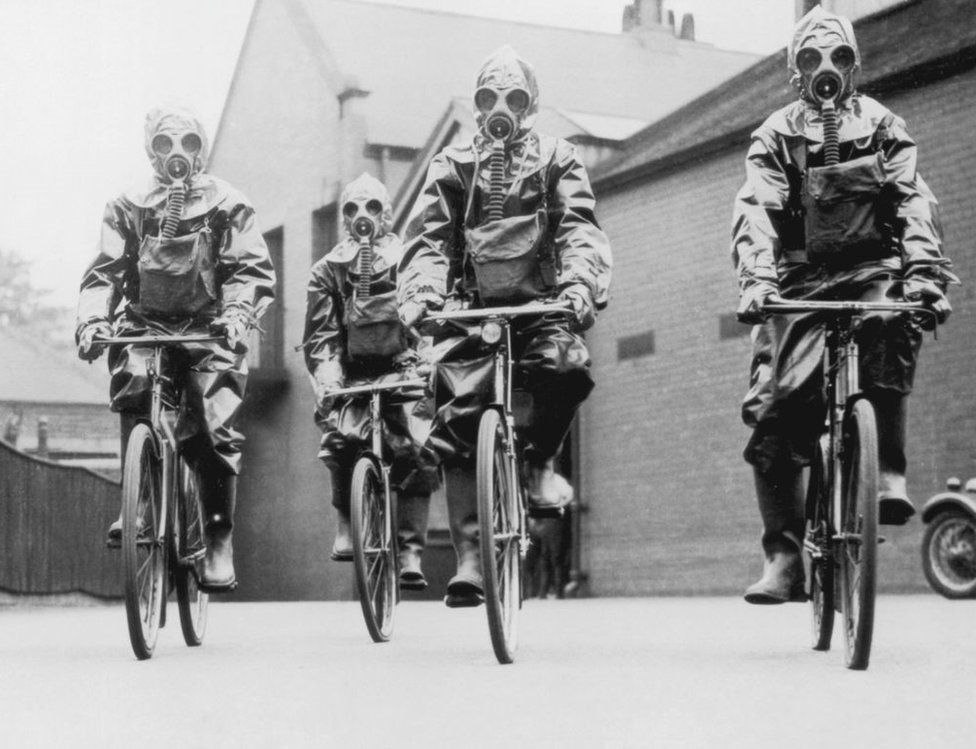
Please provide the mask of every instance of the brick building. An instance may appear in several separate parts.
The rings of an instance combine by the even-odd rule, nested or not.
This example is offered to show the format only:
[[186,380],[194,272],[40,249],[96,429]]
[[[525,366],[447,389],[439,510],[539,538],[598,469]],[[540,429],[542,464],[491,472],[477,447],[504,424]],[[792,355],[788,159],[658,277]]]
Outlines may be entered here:
[[[334,244],[339,231],[335,206],[342,186],[365,170],[382,180],[398,199],[398,216],[406,212],[413,184],[407,176],[420,174],[430,144],[458,136],[467,115],[452,100],[470,101],[475,71],[489,52],[508,42],[536,66],[542,93],[541,123],[576,141],[592,160],[616,151],[626,136],[662,117],[756,61],[755,55],[723,50],[693,40],[692,23],[681,22],[682,32],[663,20],[661,0],[636,0],[624,14],[625,33],[598,33],[345,0],[256,0],[213,148],[210,170],[242,189],[254,202],[279,274],[279,298],[263,324],[267,331],[258,348],[242,428],[247,435],[237,537],[240,597],[292,599],[351,596],[350,568],[327,563],[333,520],[326,472],[315,457],[319,435],[312,422],[313,400],[301,355],[293,349],[301,340],[308,268]],[[444,527],[443,517],[434,516],[434,527]]]
[[[749,469],[740,456],[748,433],[739,418],[739,404],[747,385],[750,346],[747,327],[735,323],[736,282],[728,254],[732,200],[744,179],[744,163],[750,132],[771,112],[792,100],[784,49],[629,139],[624,155],[600,167],[594,176],[600,219],[614,246],[615,264],[612,303],[590,335],[598,386],[582,413],[582,482],[589,507],[582,547],[591,590],[602,595],[692,592],[737,593],[759,573],[759,524]],[[858,86],[904,118],[919,147],[919,169],[940,201],[947,250],[964,285],[950,292],[955,313],[935,343],[927,336],[909,410],[910,492],[918,505],[951,475],[976,475],[976,402],[972,392],[976,358],[976,305],[974,301],[976,213],[970,184],[976,169],[976,102],[976,29],[970,0],[919,0],[895,4],[855,23],[864,69]],[[880,555],[882,589],[924,589],[918,555],[921,523],[916,520],[904,529],[890,529]]]

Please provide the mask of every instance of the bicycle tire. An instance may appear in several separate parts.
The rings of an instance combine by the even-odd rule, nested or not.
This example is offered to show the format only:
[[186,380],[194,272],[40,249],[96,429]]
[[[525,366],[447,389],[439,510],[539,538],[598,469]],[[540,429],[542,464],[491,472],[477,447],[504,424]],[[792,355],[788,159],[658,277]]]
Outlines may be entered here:
[[809,575],[812,633],[811,647],[815,650],[826,651],[830,649],[834,623],[835,587],[835,559],[832,553],[833,524],[830,517],[831,498],[827,481],[827,464],[822,446],[818,443],[814,458],[811,463],[806,503],[806,529],[804,543],[805,566]]
[[492,409],[483,413],[479,426],[476,470],[480,551],[481,555],[486,609],[492,646],[497,659],[502,664],[512,663],[518,644],[518,621],[521,604],[522,572],[520,543],[522,515],[514,478],[511,474],[505,445],[506,435],[499,411]]
[[157,441],[150,427],[144,423],[138,423],[132,430],[127,444],[122,486],[122,530],[121,545],[125,602],[130,643],[137,658],[144,661],[152,656],[162,622],[166,593],[166,549],[164,504],[162,494],[162,462]]
[[976,597],[976,519],[970,514],[961,510],[951,510],[939,514],[927,525],[922,541],[922,558],[924,574],[931,587],[941,595],[949,599],[963,599]]
[[205,518],[199,495],[199,482],[195,471],[181,457],[179,464],[177,511],[173,521],[176,525],[176,547],[173,551],[172,566],[182,633],[186,646],[195,647],[201,645],[206,631],[209,595],[198,588],[198,570],[206,550],[204,527]]
[[872,403],[860,398],[850,408],[845,420],[842,454],[842,516],[838,521],[839,537],[837,547],[840,561],[841,589],[841,608],[844,625],[847,668],[861,671],[868,667],[872,645],[876,587],[877,551],[878,451],[876,416]]
[[387,642],[392,635],[397,596],[396,544],[391,507],[386,498],[382,476],[378,463],[371,455],[358,458],[354,467],[351,485],[351,505],[350,509],[355,577],[360,602],[367,629],[374,642]]

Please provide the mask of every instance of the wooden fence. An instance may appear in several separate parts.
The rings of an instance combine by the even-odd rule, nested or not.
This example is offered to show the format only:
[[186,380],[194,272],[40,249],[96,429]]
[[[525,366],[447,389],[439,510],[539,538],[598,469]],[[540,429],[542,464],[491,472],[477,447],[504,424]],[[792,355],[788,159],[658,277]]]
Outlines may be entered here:
[[105,548],[106,527],[119,515],[121,485],[88,469],[64,465],[27,455],[0,439],[0,588],[10,593],[35,595],[81,593],[108,598],[120,597],[122,592],[118,552]]

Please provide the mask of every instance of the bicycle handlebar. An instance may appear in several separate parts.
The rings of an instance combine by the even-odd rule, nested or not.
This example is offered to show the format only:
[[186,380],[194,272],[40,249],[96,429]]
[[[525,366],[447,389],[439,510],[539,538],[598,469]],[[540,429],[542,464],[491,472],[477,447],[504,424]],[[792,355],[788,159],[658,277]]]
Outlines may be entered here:
[[375,383],[332,390],[326,392],[325,397],[334,397],[346,395],[366,394],[403,388],[426,387],[429,382],[425,379],[418,378],[415,379],[384,383]]
[[118,344],[129,345],[135,344],[144,345],[160,345],[178,343],[199,343],[218,342],[226,340],[223,336],[197,334],[195,335],[153,335],[98,337],[93,339],[93,343],[112,345]]
[[569,302],[558,302],[554,303],[531,303],[523,305],[511,306],[490,307],[443,312],[431,312],[423,319],[435,321],[442,320],[449,321],[476,320],[496,318],[509,318],[528,315],[539,315],[556,313],[568,315],[573,312]]
[[872,312],[879,311],[902,312],[921,312],[935,314],[921,302],[871,302],[849,301],[820,301],[799,300],[795,301],[769,302],[762,307],[767,312],[784,314],[810,312]]

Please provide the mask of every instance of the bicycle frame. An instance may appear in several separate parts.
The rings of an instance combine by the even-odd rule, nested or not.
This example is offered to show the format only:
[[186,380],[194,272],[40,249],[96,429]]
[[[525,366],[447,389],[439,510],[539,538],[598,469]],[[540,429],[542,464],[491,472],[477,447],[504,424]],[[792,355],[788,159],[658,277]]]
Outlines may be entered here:
[[385,496],[390,497],[389,475],[391,468],[383,458],[383,445],[382,394],[391,390],[417,388],[425,388],[429,384],[426,379],[416,378],[395,382],[375,383],[332,390],[327,392],[326,396],[330,398],[366,395],[370,395],[370,429],[371,433],[370,452],[375,458],[381,469],[384,483]]
[[147,374],[151,387],[151,404],[147,421],[156,436],[159,443],[162,461],[162,495],[165,499],[161,508],[160,528],[167,529],[172,499],[178,484],[178,443],[174,429],[180,404],[170,402],[166,399],[163,390],[164,384],[173,380],[162,372],[162,355],[167,346],[190,343],[210,343],[224,340],[221,336],[203,335],[145,335],[141,336],[122,336],[99,338],[96,342],[113,345],[152,347],[153,355],[147,362]]
[[[863,321],[863,315],[873,312],[932,313],[920,302],[801,301],[785,301],[767,304],[764,309],[775,314],[808,313],[829,313],[826,325],[826,343],[823,354],[824,385],[827,405],[825,432],[827,440],[828,472],[827,479],[831,488],[832,511],[835,518],[841,517],[843,488],[838,478],[841,474],[841,457],[843,450],[843,426],[846,415],[851,405],[861,394],[859,375],[859,347],[855,337]],[[840,536],[834,540],[845,540]]]

